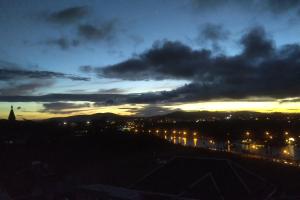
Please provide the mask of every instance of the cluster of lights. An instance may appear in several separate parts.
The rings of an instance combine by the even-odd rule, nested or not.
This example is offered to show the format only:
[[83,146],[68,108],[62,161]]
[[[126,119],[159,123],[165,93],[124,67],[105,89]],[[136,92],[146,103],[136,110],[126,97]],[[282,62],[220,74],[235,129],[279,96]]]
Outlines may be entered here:
[[290,154],[288,150],[284,149],[283,152],[284,155],[290,155]]
[[287,144],[293,144],[295,142],[295,138],[291,137],[290,137],[285,140]]
[[273,138],[273,136],[269,133],[271,132],[266,131],[265,134],[267,138],[267,139],[272,140]]
[[[168,140],[175,144],[180,144],[186,146],[187,144],[187,138],[188,132],[184,130],[184,131],[173,130],[169,131],[164,129],[162,130],[157,129],[153,130],[148,129],[150,130],[147,130],[148,133],[157,133],[155,134],[164,133],[162,136],[165,140]],[[252,143],[251,137],[252,133],[250,131],[246,131],[245,134],[246,135],[246,139],[241,142],[249,144],[249,148],[252,150],[259,150],[263,145]],[[290,136],[289,132],[285,131],[286,132],[283,132],[286,139],[286,143],[291,144],[293,144],[296,140],[295,138],[291,137]],[[192,145],[197,148],[198,140],[198,133],[196,132],[191,132],[192,137],[193,135],[192,141],[193,141]],[[297,165],[298,167],[298,164],[290,161],[287,161],[283,159],[273,159],[274,162],[278,162],[284,164],[293,165],[293,166]],[[208,144],[210,145],[209,149],[214,150],[218,150],[214,148],[215,142],[213,139],[208,139]],[[264,133],[267,140],[269,140],[273,139],[273,138],[272,134],[268,131]],[[282,150],[282,152],[283,156],[291,156],[290,152],[286,149]],[[138,134],[138,129],[134,127],[133,131]],[[167,135],[168,133],[173,133],[169,138]],[[131,125],[135,125],[133,124],[128,124]],[[230,143],[228,140],[228,144]],[[143,129],[142,132],[144,132]],[[175,135],[178,134],[177,136]],[[300,163],[299,166],[300,168]]]
[[[179,131],[173,130],[169,132],[174,134],[174,135],[178,133],[180,136],[181,134],[185,136],[189,134],[188,133],[187,131]],[[169,131],[167,130],[160,131],[159,129],[155,129],[154,132],[157,134],[161,133],[161,132],[165,134],[168,134]],[[196,137],[198,134],[197,132],[192,132],[192,135]],[[151,131],[153,130],[149,129],[147,131],[149,134],[153,132]],[[135,127],[131,127],[135,130],[137,130],[133,128]],[[143,129],[142,132],[144,132]]]

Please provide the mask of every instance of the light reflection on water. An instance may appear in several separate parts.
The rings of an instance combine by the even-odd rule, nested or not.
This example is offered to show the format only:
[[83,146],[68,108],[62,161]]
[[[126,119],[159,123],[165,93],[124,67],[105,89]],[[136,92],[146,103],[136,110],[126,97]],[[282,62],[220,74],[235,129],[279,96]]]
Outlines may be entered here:
[[179,144],[185,146],[199,147],[208,149],[224,151],[240,153],[251,154],[258,155],[266,157],[275,158],[290,159],[295,160],[300,160],[300,149],[296,146],[291,144],[281,147],[272,147],[272,148],[257,144],[250,144],[232,143],[231,141],[223,142],[216,142],[209,138],[200,137],[187,137],[173,136],[169,136],[165,135],[163,138],[175,144]]
[[198,139],[196,138],[194,138],[193,141],[193,146],[196,147],[197,145],[197,143]]

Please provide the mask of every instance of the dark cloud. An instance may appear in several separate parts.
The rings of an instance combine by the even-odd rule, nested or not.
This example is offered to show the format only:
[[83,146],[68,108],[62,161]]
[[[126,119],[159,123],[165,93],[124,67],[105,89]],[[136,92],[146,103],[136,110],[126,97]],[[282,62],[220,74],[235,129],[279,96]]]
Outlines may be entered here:
[[199,39],[201,42],[210,41],[215,42],[224,40],[228,39],[230,33],[228,32],[230,31],[224,30],[224,29],[222,25],[218,24],[206,23],[208,24],[202,25],[204,26],[200,28],[200,32]]
[[48,45],[56,46],[63,50],[66,50],[72,47],[77,47],[80,43],[81,42],[77,39],[72,39],[72,40],[62,37],[61,38],[55,39],[50,39],[45,42]]
[[13,82],[15,81],[11,82],[9,82],[9,84],[4,85],[0,84],[1,88],[0,89],[0,95],[10,96],[15,95],[21,95],[32,94],[36,92],[39,89],[51,86],[53,83],[50,81],[31,81],[24,83]]
[[125,92],[125,90],[117,88],[112,88],[110,89],[100,89],[98,92],[98,93],[103,94],[120,94]]
[[135,58],[130,59],[115,65],[108,66],[104,68],[99,68],[95,70],[100,77],[113,78],[117,78],[127,80],[147,80],[154,79],[158,80],[167,79],[193,79],[196,70],[209,64],[211,52],[207,50],[194,51],[189,47],[179,42],[173,42],[167,41],[165,42],[159,42],[155,43],[153,47],[149,50]]
[[104,101],[94,102],[93,106],[94,105],[95,107],[110,106],[119,104],[123,104],[120,102],[118,102],[114,99],[109,99]]
[[285,1],[279,0],[266,0],[266,8],[270,9],[273,13],[283,13],[287,11],[294,10],[296,10],[300,8],[300,0],[283,0]]
[[60,102],[51,102],[49,103],[44,103],[43,105],[43,109],[40,110],[40,112],[50,113],[55,114],[70,114],[82,111],[87,111],[91,109],[91,103],[78,103]]
[[89,107],[92,105],[89,103],[75,103],[59,102],[53,102],[51,103],[45,103],[43,104],[44,110],[42,111],[47,112],[54,112],[62,110],[72,109],[85,108]]
[[75,6],[77,7],[72,7],[68,8],[52,13],[46,17],[51,22],[61,24],[65,24],[72,23],[76,22],[89,14],[89,12],[88,7],[84,6]]
[[15,95],[23,95],[32,94],[39,90],[39,89],[48,87],[53,85],[54,81],[57,79],[68,79],[74,81],[88,81],[89,78],[62,73],[58,72],[46,71],[34,70],[21,67],[13,63],[6,62],[4,61],[0,61],[0,95],[10,96]]
[[300,46],[297,44],[287,45],[276,48],[272,40],[268,38],[263,28],[259,27],[255,27],[250,30],[242,37],[241,42],[243,50],[239,55],[231,56],[227,56],[223,55],[213,56],[210,51],[204,49],[200,50],[194,50],[187,46],[181,43],[167,41],[154,46],[149,50],[133,58],[117,64],[97,69],[98,75],[107,78],[117,78],[125,80],[174,79],[184,79],[192,82],[191,83],[171,91],[160,92],[156,93],[148,93],[128,98],[129,103],[147,102],[145,103],[155,102],[204,100],[222,98],[235,98],[260,97],[283,98],[291,96],[300,96],[300,60]]
[[107,21],[98,26],[90,24],[82,24],[78,26],[78,35],[87,40],[92,40],[97,41],[95,40],[101,41],[105,41],[110,40],[113,38],[114,38],[116,30],[116,20],[109,20],[111,21]]
[[103,21],[98,24],[94,24],[89,22],[90,20],[86,18],[90,12],[87,6],[77,6],[62,10],[52,13],[46,15],[47,20],[51,22],[64,25],[67,24],[71,24],[75,25],[77,33],[76,37],[70,38],[72,39],[66,37],[54,38],[49,39],[42,43],[49,45],[56,46],[64,50],[66,50],[72,47],[76,47],[90,41],[94,42],[97,41],[110,41],[115,39],[117,30],[118,20],[114,19]]
[[119,102],[126,102],[126,99],[132,95],[111,94],[74,94],[61,93],[57,94],[51,94],[36,96],[3,96],[5,95],[0,96],[0,101],[3,102],[49,102],[68,101],[81,101],[100,102],[106,102],[110,101]]
[[207,23],[202,26],[201,26],[199,30],[199,34],[196,39],[196,40],[201,46],[206,45],[204,46],[210,45],[213,51],[217,53],[222,49],[219,43],[224,41],[228,39],[230,34],[230,32],[224,29],[222,25],[219,24]]
[[252,29],[242,37],[241,42],[241,43],[244,47],[244,55],[250,58],[260,57],[265,58],[272,55],[274,52],[274,45],[272,40],[267,38],[266,32],[265,31],[262,27],[258,26],[259,27],[255,27]]
[[250,9],[258,11],[256,12],[266,11],[270,12],[274,14],[282,14],[291,11],[297,11],[300,7],[300,1],[298,0],[258,0],[260,1],[254,0],[191,0],[192,4],[191,5],[196,8],[199,9],[204,10],[208,10],[217,8],[222,7],[236,6],[241,9],[249,10]]
[[87,81],[90,79],[89,78],[72,75],[62,73],[58,72],[48,71],[44,71],[25,69],[20,67],[12,63],[4,62],[0,62],[0,81],[19,80],[23,78],[38,79],[49,79],[60,78],[69,79],[75,81]]
[[0,96],[0,101],[16,102],[19,101],[51,102],[56,101],[86,101],[95,102],[98,106],[109,105],[132,104],[166,104],[174,102],[190,102],[223,99],[246,99],[255,97],[257,99],[281,99],[300,96],[300,45],[296,44],[285,45],[277,48],[274,43],[267,35],[261,27],[255,27],[247,32],[241,39],[241,44],[243,48],[241,53],[233,56],[219,55],[213,55],[210,51],[205,49],[195,50],[190,47],[179,42],[175,42],[165,41],[154,44],[152,48],[143,53],[123,62],[101,68],[92,68],[100,77],[111,78],[116,78],[124,80],[139,80],[182,79],[186,80],[190,83],[170,91],[166,91],[137,94],[54,94],[39,96]]
[[[164,115],[175,111],[176,110],[167,108],[157,105],[148,105],[138,109],[134,108],[127,108],[128,111],[135,113],[136,116],[147,117],[153,116]],[[179,111],[177,108],[176,111]]]

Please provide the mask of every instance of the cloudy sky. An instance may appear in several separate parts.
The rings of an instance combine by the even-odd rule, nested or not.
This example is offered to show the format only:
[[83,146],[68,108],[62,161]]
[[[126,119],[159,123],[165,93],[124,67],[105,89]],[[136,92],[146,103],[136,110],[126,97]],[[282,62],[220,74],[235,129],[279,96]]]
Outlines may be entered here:
[[265,112],[300,112],[300,0],[150,0],[77,0],[44,1],[34,0],[19,1],[15,0],[0,0],[0,118],[6,118],[10,109],[10,105],[14,105],[18,119],[38,119],[59,116],[105,112],[111,112],[119,114],[144,116],[161,114],[176,110],[187,110],[234,111],[245,110]]

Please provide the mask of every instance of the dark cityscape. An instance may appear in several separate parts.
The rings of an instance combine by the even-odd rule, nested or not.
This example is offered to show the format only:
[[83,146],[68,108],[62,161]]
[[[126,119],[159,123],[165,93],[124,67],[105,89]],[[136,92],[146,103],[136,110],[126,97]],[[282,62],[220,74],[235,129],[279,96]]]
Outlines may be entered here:
[[72,1],[0,0],[0,200],[197,200],[300,200],[300,50],[299,37],[300,1],[296,0],[223,0],[99,0],[95,1],[85,0]]

